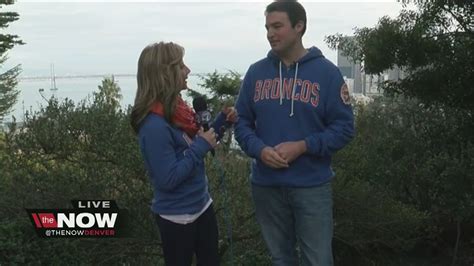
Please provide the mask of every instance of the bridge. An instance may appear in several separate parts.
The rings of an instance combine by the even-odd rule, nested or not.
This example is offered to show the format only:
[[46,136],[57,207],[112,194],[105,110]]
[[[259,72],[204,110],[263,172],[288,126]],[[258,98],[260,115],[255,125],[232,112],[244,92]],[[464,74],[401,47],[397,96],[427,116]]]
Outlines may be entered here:
[[[55,75],[54,77],[56,80],[59,79],[79,79],[96,78],[111,77],[111,76],[119,78],[124,77],[136,77],[136,74],[84,74],[82,75]],[[19,76],[18,79],[20,81],[41,80],[49,80],[53,77],[50,76]],[[190,73],[189,76],[202,76],[207,74],[209,73]]]

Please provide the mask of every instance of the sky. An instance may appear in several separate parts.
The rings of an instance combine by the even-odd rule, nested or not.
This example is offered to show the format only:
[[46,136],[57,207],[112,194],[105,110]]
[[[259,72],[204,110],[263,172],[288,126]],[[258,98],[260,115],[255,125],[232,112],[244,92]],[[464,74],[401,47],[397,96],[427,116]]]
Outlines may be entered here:
[[[265,56],[269,49],[269,45],[266,39],[264,8],[270,2],[254,1],[177,1],[173,2],[153,1],[137,2],[115,1],[68,1],[44,2],[43,1],[17,1],[14,5],[3,7],[0,11],[14,11],[19,13],[20,19],[12,23],[2,32],[19,35],[26,45],[16,46],[8,52],[8,61],[0,68],[0,72],[17,64],[22,64],[22,77],[43,76],[50,76],[50,65],[54,64],[56,75],[84,75],[135,74],[137,61],[141,50],[150,43],[161,41],[174,41],[186,49],[185,62],[193,73],[207,73],[216,70],[223,72],[231,70],[244,74],[249,65]],[[300,1],[306,9],[308,19],[307,30],[303,38],[304,47],[317,46],[327,58],[336,63],[336,51],[330,49],[324,41],[325,36],[338,33],[350,35],[354,32],[354,28],[373,27],[383,15],[395,17],[403,6],[395,1],[382,0],[380,1]]]

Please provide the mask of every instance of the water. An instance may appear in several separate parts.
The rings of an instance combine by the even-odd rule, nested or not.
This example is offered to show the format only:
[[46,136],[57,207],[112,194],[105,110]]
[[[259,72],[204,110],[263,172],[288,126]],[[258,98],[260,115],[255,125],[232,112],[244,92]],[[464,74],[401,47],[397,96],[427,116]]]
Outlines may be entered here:
[[[12,111],[5,118],[5,122],[11,121],[14,115],[18,122],[23,120],[25,111],[35,111],[39,110],[41,106],[47,105],[47,100],[53,95],[61,101],[67,98],[72,100],[76,103],[92,95],[93,92],[98,92],[98,86],[102,84],[103,77],[88,77],[84,78],[56,78],[56,87],[59,89],[55,92],[51,91],[51,83],[50,79],[20,79],[17,88],[20,92],[17,103]],[[136,78],[133,76],[120,76],[115,79],[121,89],[122,99],[121,104],[124,109],[129,105],[132,105],[135,97],[136,89]],[[197,85],[201,82],[199,76],[189,76],[187,81],[188,87],[201,92],[204,90]],[[183,97],[190,105],[192,100],[183,93]],[[45,90],[41,93],[39,92],[40,88]]]

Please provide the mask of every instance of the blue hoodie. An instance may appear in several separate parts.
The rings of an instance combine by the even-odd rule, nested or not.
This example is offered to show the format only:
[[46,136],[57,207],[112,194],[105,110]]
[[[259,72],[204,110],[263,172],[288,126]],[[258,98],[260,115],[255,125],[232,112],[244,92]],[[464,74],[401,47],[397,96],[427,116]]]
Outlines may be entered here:
[[[284,65],[276,55],[270,51],[267,57],[251,65],[246,74],[242,84],[236,106],[239,116],[239,120],[235,127],[235,137],[244,152],[254,159],[252,163],[252,182],[257,185],[268,186],[311,187],[328,182],[334,175],[331,166],[331,156],[350,142],[354,135],[354,120],[352,108],[349,101],[347,87],[337,67],[324,57],[319,49],[312,47],[305,56],[288,68]],[[307,151],[290,164],[288,168],[275,169],[267,166],[260,160],[260,155],[263,148],[267,146],[273,147],[283,142],[305,140]]]
[[[208,190],[208,184],[203,160],[206,154],[212,147],[204,138],[197,136],[193,139],[189,138],[185,132],[178,128],[170,124],[162,117],[153,113],[149,113],[145,118],[141,124],[138,135],[138,139],[142,155],[151,181],[154,194],[151,208],[154,213],[167,215],[182,214],[194,214],[200,212],[210,198]],[[216,133],[225,123],[225,115],[220,113],[213,125]]]

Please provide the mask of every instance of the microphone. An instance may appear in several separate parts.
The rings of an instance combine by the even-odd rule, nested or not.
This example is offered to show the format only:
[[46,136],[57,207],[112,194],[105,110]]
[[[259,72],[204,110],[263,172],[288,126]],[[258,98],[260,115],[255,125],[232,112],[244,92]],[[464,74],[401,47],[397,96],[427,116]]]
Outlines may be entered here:
[[[194,109],[196,113],[196,121],[199,125],[203,127],[204,131],[208,131],[210,127],[209,123],[210,123],[212,118],[211,114],[208,110],[207,103],[204,97],[200,96],[199,96],[195,98],[194,98],[192,103]],[[215,153],[215,150],[211,148],[211,153],[214,157]]]
[[210,123],[212,118],[211,114],[208,110],[207,103],[204,97],[200,96],[194,99],[192,104],[194,109],[196,113],[196,122],[205,129],[204,130],[204,131],[208,131],[210,127],[209,123]]

